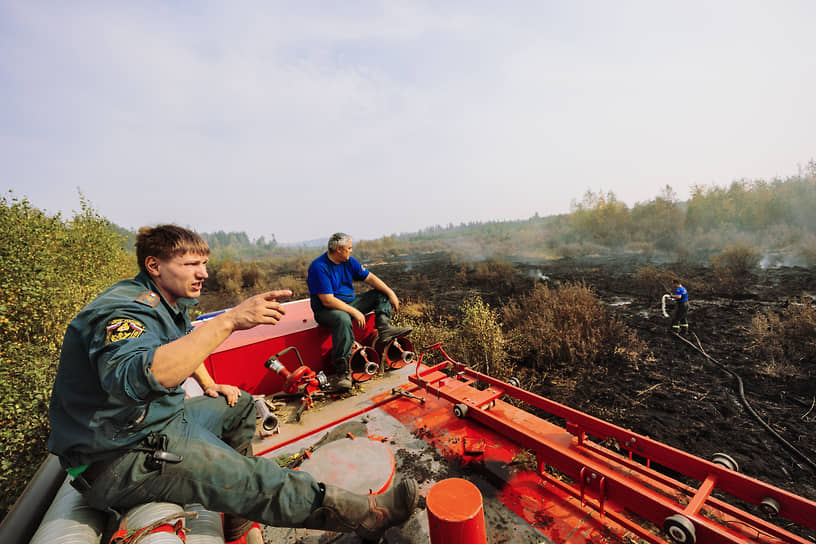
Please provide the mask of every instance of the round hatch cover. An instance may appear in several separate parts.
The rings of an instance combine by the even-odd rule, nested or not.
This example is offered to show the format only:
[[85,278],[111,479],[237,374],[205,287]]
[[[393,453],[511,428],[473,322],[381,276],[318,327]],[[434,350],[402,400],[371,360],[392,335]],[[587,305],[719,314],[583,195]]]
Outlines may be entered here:
[[341,439],[317,448],[300,466],[300,470],[310,473],[317,481],[333,485],[358,494],[380,493],[386,490],[393,479],[395,468],[395,462],[392,450],[384,443],[366,438],[357,439]]

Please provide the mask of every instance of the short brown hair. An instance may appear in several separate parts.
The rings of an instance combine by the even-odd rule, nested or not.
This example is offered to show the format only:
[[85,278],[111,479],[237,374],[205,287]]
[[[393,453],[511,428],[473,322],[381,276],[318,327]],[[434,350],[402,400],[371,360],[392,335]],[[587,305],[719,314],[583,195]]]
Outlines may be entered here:
[[136,237],[136,250],[139,269],[145,271],[145,261],[147,257],[152,256],[164,260],[190,252],[199,255],[209,255],[210,249],[206,241],[197,234],[187,229],[171,224],[167,224],[154,227],[145,226],[140,228]]

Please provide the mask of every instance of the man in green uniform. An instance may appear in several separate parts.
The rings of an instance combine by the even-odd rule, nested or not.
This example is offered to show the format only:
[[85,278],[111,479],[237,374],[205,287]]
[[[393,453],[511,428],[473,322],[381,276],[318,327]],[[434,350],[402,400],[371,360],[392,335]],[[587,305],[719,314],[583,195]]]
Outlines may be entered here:
[[83,309],[67,327],[51,400],[49,450],[57,456],[91,506],[120,513],[145,502],[201,503],[207,509],[225,513],[226,539],[237,539],[254,521],[271,525],[354,532],[368,538],[380,536],[389,526],[406,521],[417,504],[417,482],[405,478],[375,500],[321,483],[305,472],[281,469],[275,461],[252,456],[250,442],[255,431],[255,414],[251,394],[204,396],[186,399],[181,383],[192,374],[199,376],[204,359],[234,331],[279,322],[285,310],[277,299],[292,295],[289,290],[271,291],[254,296],[193,329],[187,312],[203,288],[209,251],[206,242],[193,232],[174,225],[141,228],[135,241],[140,274],[111,286]]

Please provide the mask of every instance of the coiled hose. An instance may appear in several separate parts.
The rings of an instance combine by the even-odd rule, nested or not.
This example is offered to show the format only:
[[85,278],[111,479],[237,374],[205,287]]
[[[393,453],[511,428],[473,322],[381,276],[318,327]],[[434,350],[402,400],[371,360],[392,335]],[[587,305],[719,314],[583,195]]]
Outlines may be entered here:
[[736,378],[738,385],[738,390],[741,401],[751,415],[767,430],[784,446],[790,451],[802,459],[812,470],[816,471],[816,463],[789,442],[764,421],[758,413],[754,410],[745,397],[743,381],[739,375],[722,364],[705,352],[696,334],[692,333],[698,345],[696,345],[676,332],[677,337],[699,352],[710,361]]

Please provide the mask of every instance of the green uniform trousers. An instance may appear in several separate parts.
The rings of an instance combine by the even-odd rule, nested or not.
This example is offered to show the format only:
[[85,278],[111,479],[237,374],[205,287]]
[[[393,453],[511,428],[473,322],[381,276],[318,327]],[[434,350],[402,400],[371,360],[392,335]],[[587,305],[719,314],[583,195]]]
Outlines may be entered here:
[[255,431],[255,412],[251,395],[244,391],[233,408],[228,406],[225,397],[201,396],[185,400],[185,408],[171,419],[161,432],[166,438],[166,451],[184,457],[179,463],[162,462],[158,468],[152,462],[153,454],[148,451],[130,451],[114,459],[95,479],[85,494],[90,506],[123,514],[132,507],[149,502],[170,502],[180,504],[200,503],[209,510],[237,515],[260,523],[277,526],[299,526],[319,504],[322,494],[317,482],[308,473],[280,468],[275,460],[244,455],[238,451],[248,447]]

